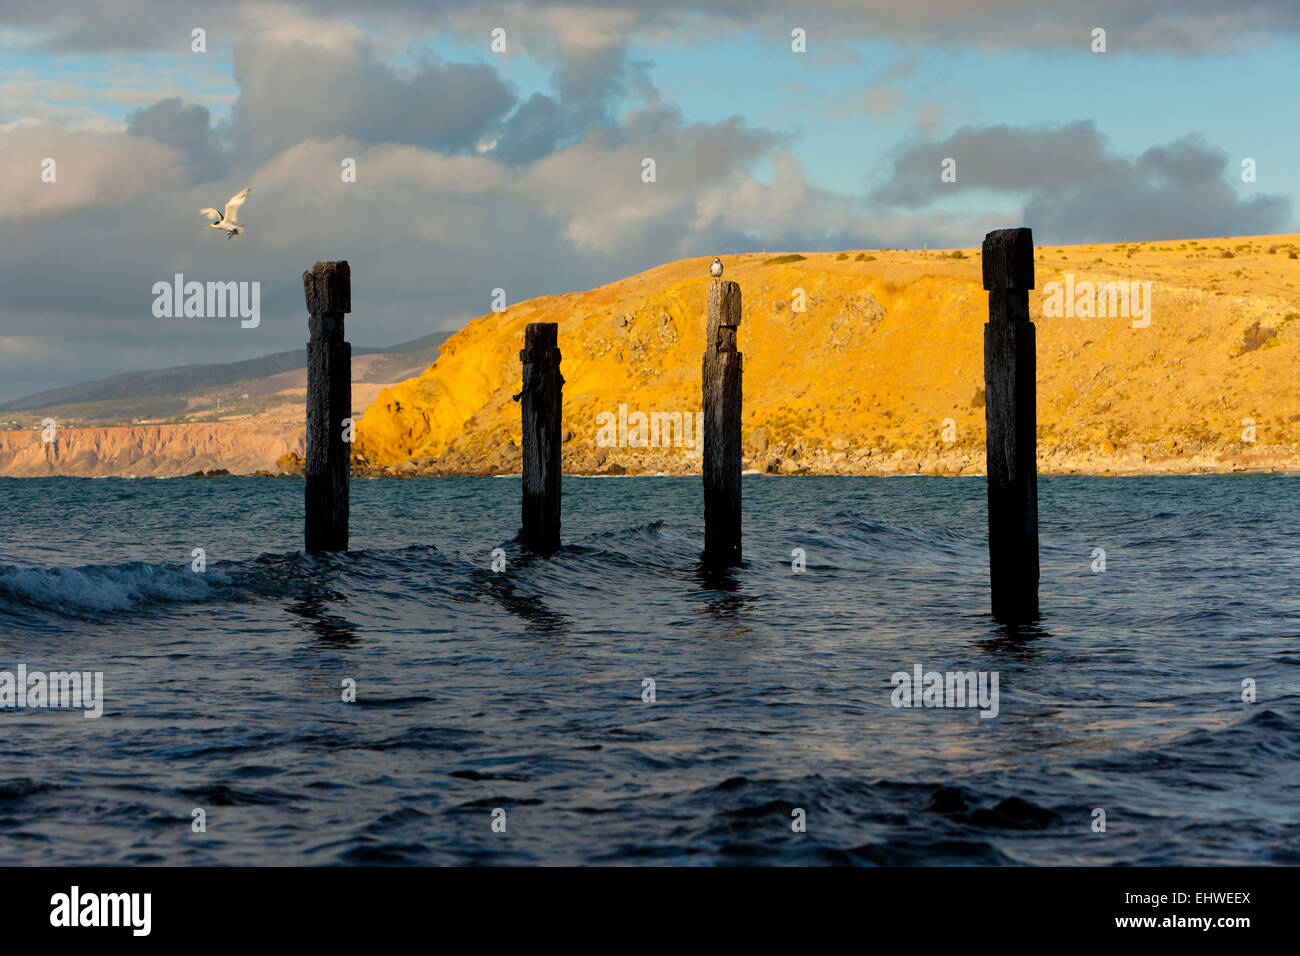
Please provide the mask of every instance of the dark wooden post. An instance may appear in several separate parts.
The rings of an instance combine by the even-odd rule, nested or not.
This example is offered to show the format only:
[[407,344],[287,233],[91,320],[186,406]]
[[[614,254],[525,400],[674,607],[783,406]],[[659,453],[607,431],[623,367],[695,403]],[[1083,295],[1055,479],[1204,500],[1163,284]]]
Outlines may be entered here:
[[1037,619],[1039,574],[1036,451],[1036,369],[1035,328],[1029,318],[1028,291],[1034,288],[1033,242],[1030,228],[993,231],[985,237],[982,253],[983,284],[989,295],[989,320],[985,327],[984,351],[985,357],[987,489],[992,610],[995,619],[1011,625]]
[[704,562],[711,567],[738,566],[741,561],[741,462],[742,354],[737,349],[737,329],[741,322],[742,302],[739,283],[713,278],[708,289],[706,348],[702,368],[704,429],[703,466],[705,541]]
[[548,556],[560,548],[561,494],[561,427],[563,378],[560,371],[561,353],[557,346],[557,323],[528,323],[525,333],[525,345],[520,354],[522,365],[522,390],[520,394],[522,422],[522,521],[521,542],[524,548]]
[[302,274],[309,319],[306,458],[305,463],[305,544],[307,552],[346,551],[348,547],[350,446],[343,440],[344,419],[351,416],[350,345],[344,338],[344,314],[350,312],[350,270],[347,262],[317,262],[311,270]]

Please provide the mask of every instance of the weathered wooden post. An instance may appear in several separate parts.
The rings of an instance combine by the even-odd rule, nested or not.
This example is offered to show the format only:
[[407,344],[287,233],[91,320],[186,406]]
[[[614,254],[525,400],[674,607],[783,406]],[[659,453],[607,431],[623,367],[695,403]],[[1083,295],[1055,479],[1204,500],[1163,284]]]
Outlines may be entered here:
[[526,325],[524,348],[519,352],[522,363],[522,390],[516,398],[521,402],[522,428],[522,521],[521,543],[523,547],[543,555],[551,555],[560,548],[561,495],[561,427],[563,378],[560,371],[561,353],[557,345],[557,323],[540,322]]
[[712,279],[709,286],[707,304],[707,338],[702,370],[704,429],[703,468],[705,534],[704,563],[714,568],[737,566],[741,563],[741,426],[743,356],[737,349],[737,329],[741,322],[742,306],[740,286],[735,281]]
[[351,416],[350,345],[344,338],[344,314],[350,312],[350,269],[347,261],[317,262],[311,270],[302,274],[309,320],[306,454],[305,459],[305,545],[307,553],[348,550],[350,446],[344,441],[344,420]]
[[982,251],[983,284],[989,295],[989,316],[984,339],[985,369],[987,493],[992,611],[995,618],[1009,625],[1037,619],[1039,574],[1036,453],[1036,369],[1035,328],[1029,318],[1028,293],[1034,286],[1033,243],[1030,228],[991,231],[985,238]]

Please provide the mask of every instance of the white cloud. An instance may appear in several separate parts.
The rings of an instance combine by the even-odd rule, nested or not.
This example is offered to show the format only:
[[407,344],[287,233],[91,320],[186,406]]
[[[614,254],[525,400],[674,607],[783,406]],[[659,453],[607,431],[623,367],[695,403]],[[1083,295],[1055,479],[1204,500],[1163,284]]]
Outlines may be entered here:
[[[75,210],[95,208],[105,215],[116,215],[135,197],[173,187],[182,181],[177,152],[152,141],[111,134],[66,129],[53,122],[26,122],[13,124],[0,135],[0,181],[7,186],[0,194],[0,222],[14,222],[59,216]],[[54,159],[55,182],[42,182],[43,162],[47,158]]]

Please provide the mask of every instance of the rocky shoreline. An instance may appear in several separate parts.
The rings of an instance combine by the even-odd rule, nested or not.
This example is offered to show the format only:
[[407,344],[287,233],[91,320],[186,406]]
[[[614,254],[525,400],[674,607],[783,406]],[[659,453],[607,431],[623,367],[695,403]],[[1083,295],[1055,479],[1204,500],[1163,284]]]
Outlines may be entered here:
[[[1300,447],[1287,445],[1230,446],[1186,444],[1171,448],[1168,442],[1160,446],[1136,446],[1113,449],[1048,448],[1038,450],[1038,474],[1118,476],[1253,473],[1300,473]],[[961,447],[945,449],[808,448],[800,444],[746,450],[741,467],[749,474],[789,476],[984,476],[985,452]],[[700,458],[687,456],[682,449],[626,448],[595,449],[565,448],[561,465],[565,475],[599,477],[617,476],[700,475]],[[484,460],[453,451],[439,459],[413,458],[396,465],[372,463],[354,452],[350,473],[357,478],[450,477],[489,477],[520,474],[521,458],[518,447],[511,441]],[[246,471],[217,467],[168,476],[130,471],[116,474],[120,477],[186,477],[190,478],[243,477],[286,478],[304,476],[304,460],[293,452],[282,455],[273,467]],[[8,477],[93,477],[68,471]]]
[[[1170,449],[1167,444],[1157,447],[1136,446],[1119,449],[1039,449],[1038,474],[1147,475],[1300,472],[1300,447],[1267,445],[1231,447],[1189,444]],[[985,470],[984,450],[956,449],[809,449],[797,445],[746,451],[741,462],[746,472],[775,475],[834,476],[838,475],[871,476],[924,475],[929,476],[984,476]],[[578,476],[687,475],[700,474],[700,459],[688,457],[677,449],[566,449],[561,461],[563,473]],[[412,458],[398,465],[373,464],[360,455],[353,458],[352,474],[357,477],[507,476],[521,473],[519,450],[510,443],[486,460],[474,461],[454,452],[437,459]],[[288,470],[301,473],[300,466]]]

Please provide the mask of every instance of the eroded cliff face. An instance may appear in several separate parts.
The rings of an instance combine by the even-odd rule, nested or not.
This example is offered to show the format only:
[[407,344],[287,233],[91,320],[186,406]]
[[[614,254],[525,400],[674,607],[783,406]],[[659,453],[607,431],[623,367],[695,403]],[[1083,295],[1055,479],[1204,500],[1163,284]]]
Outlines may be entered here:
[[[1029,297],[1038,340],[1039,469],[1045,472],[1176,472],[1300,468],[1300,383],[1295,372],[1300,331],[1300,265],[1296,235],[1039,248],[1035,258],[1037,289]],[[987,317],[978,249],[958,257],[936,252],[814,253],[796,262],[772,263],[770,254],[727,257],[725,278],[740,282],[744,304],[738,343],[744,355],[744,467],[779,473],[983,473],[983,325]],[[709,256],[672,263],[591,291],[529,300],[474,320],[445,343],[439,358],[424,374],[382,391],[359,424],[357,449],[375,471],[399,473],[499,473],[519,470],[519,352],[528,322],[558,322],[564,386],[564,469],[571,473],[698,473],[699,453],[673,435],[664,448],[664,431],[698,412]],[[1086,314],[1087,283],[1122,282],[1150,306],[1150,314]],[[659,418],[655,437],[636,414]],[[1055,303],[1049,295],[1053,281],[1062,285]],[[1069,293],[1068,314],[1057,307]]]
[[239,473],[265,472],[278,473],[277,459],[286,454],[302,455],[305,432],[303,425],[223,423],[207,425],[162,425],[89,428],[56,428],[49,442],[41,429],[0,432],[0,475],[12,477],[65,476],[176,476],[218,469]]

